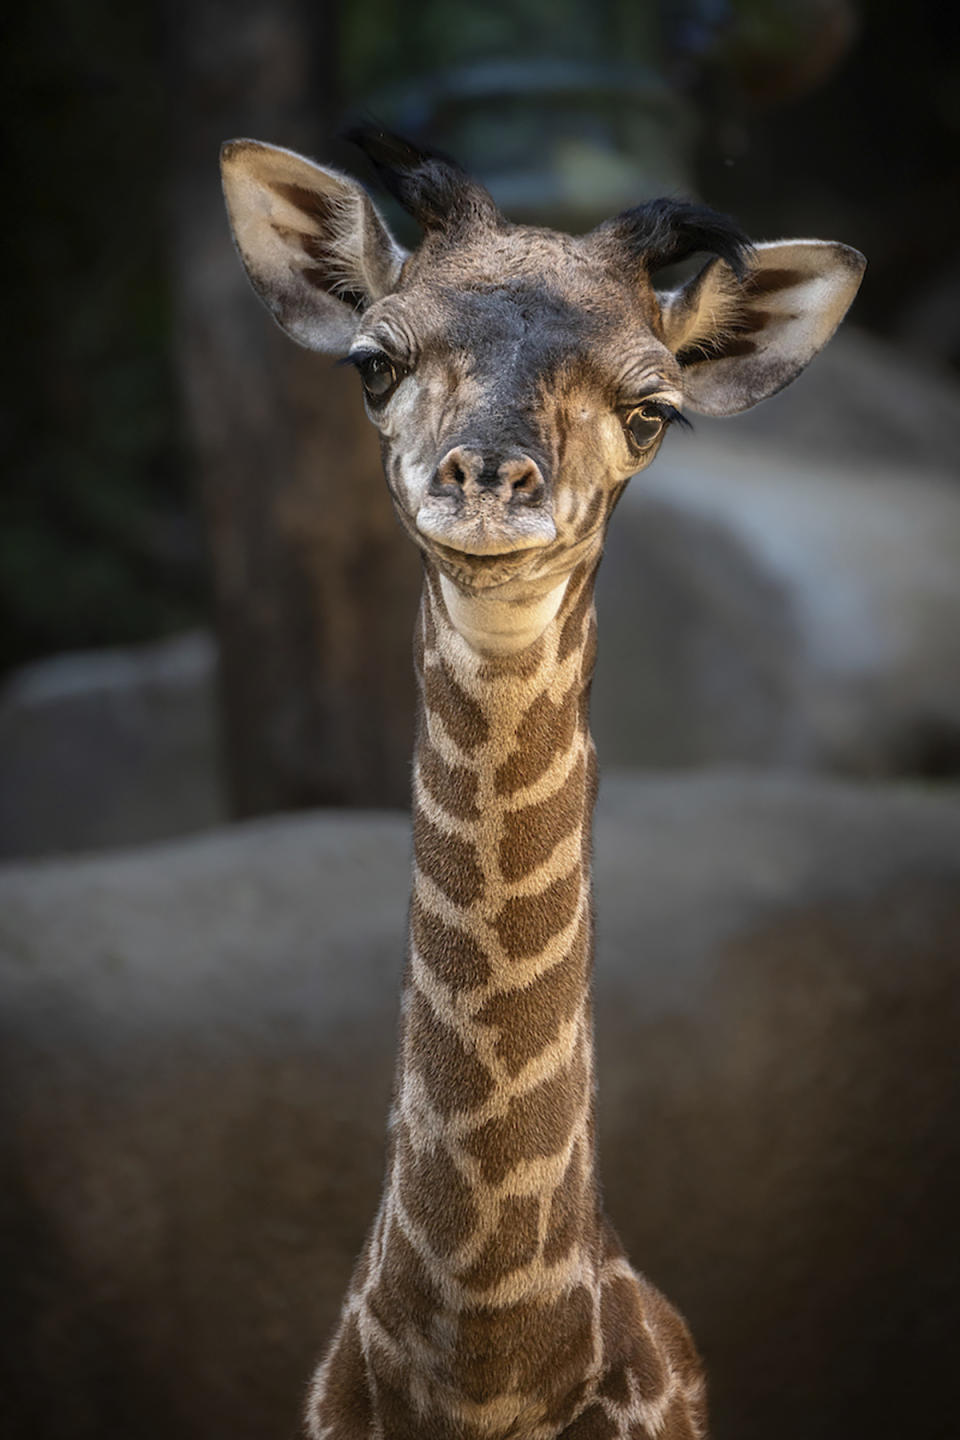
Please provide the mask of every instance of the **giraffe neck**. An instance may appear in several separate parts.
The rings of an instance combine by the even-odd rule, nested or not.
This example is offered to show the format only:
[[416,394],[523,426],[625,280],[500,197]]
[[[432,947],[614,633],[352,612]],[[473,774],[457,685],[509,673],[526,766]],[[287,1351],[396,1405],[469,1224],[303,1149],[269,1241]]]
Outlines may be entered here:
[[479,655],[454,625],[439,580],[429,570],[414,644],[421,700],[414,768],[414,875],[397,1086],[383,1201],[351,1286],[333,1345],[315,1377],[308,1406],[310,1440],[476,1440],[695,1440],[703,1434],[703,1387],[698,1362],[682,1322],[649,1284],[632,1272],[602,1212],[595,1177],[592,1075],[590,837],[596,773],[586,714],[594,654],[593,567],[574,573],[535,643],[519,651]]
[[379,1226],[380,1274],[368,1293],[374,1328],[420,1353],[417,1362],[446,1381],[468,1407],[483,1412],[514,1390],[509,1373],[537,1327],[566,1353],[552,1377],[563,1392],[592,1365],[600,1222],[594,1175],[589,842],[595,787],[594,753],[586,722],[593,657],[592,574],[574,575],[555,615],[536,642],[519,654],[484,659],[453,628],[442,590],[431,576],[425,588],[415,648],[421,701],[414,769],[414,877],[397,1096],[392,1125],[392,1155]]
[[596,1239],[596,1206],[593,1202],[590,831],[595,788],[594,750],[587,726],[587,704],[593,661],[592,577],[583,574],[573,585],[538,641],[519,655],[484,660],[464,644],[450,623],[444,599],[433,584],[425,589],[417,657],[421,701],[414,769],[414,877],[396,1125],[397,1146],[388,1199],[416,1226],[442,1280],[495,1303],[563,1290],[582,1263],[577,1244]]

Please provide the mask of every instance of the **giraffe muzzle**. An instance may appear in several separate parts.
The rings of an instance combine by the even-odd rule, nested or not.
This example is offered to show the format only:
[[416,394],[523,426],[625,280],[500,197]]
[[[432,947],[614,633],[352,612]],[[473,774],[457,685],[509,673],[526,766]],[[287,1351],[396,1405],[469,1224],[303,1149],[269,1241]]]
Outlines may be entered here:
[[503,555],[549,545],[558,535],[549,502],[548,487],[539,465],[528,455],[520,453],[490,456],[459,445],[448,451],[437,467],[416,518],[417,528],[424,536],[463,553],[480,556]]

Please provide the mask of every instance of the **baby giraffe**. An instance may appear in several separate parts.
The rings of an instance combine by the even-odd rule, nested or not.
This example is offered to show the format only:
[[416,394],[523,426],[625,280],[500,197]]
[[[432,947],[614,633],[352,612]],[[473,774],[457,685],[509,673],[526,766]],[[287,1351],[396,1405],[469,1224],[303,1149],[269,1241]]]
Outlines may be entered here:
[[[355,134],[385,184],[425,232],[412,255],[397,245],[363,187],[286,150],[242,139],[223,147],[223,177],[236,244],[251,281],[282,327],[302,345],[344,356],[359,372],[369,417],[380,433],[385,473],[400,522],[422,553],[425,580],[414,645],[420,697],[413,780],[414,868],[398,1069],[383,1199],[345,1300],[337,1332],[310,1390],[305,1426],[313,1440],[688,1440],[706,1434],[703,1372],[683,1320],[651,1284],[631,1268],[602,1209],[596,1173],[592,1028],[591,818],[597,783],[587,706],[595,651],[594,581],[609,518],[630,476],[647,465],[685,408],[716,416],[742,411],[788,384],[835,331],[861,282],[863,256],[840,243],[795,240],[752,246],[731,221],[703,207],[664,198],[636,207],[579,237],[508,223],[487,193],[452,162],[375,129]],[[652,286],[656,270],[698,252],[708,258],[694,279],[665,293]]]

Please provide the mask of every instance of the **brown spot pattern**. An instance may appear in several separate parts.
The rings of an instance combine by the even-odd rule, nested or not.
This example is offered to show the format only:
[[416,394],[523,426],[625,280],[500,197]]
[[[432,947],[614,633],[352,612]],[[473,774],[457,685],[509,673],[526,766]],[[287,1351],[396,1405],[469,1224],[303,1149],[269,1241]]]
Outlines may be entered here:
[[567,1424],[578,1408],[585,1397],[588,1387],[588,1380],[581,1380],[568,1391],[562,1394],[552,1401],[544,1415],[544,1421],[558,1429]]
[[642,1305],[650,1327],[665,1354],[670,1371],[678,1377],[683,1385],[692,1386],[702,1378],[702,1366],[687,1327],[682,1318],[659,1291],[645,1279],[642,1283]]
[[333,1426],[338,1436],[342,1435],[345,1440],[368,1440],[373,1431],[373,1407],[356,1316],[350,1316],[343,1325],[327,1370],[323,1394],[317,1409],[317,1418],[320,1426]]
[[495,771],[495,788],[498,795],[509,796],[539,779],[555,761],[557,755],[568,751],[576,728],[581,684],[578,678],[558,704],[554,704],[545,692],[531,703],[517,727],[515,750]]
[[583,517],[582,533],[588,533],[595,528],[603,510],[605,501],[605,496],[603,490],[598,490],[591,496]]
[[496,1284],[513,1271],[531,1262],[536,1256],[538,1247],[539,1197],[535,1195],[523,1196],[508,1196],[501,1200],[497,1225],[490,1239],[473,1264],[462,1277],[465,1285],[472,1289],[487,1289]]
[[602,1405],[595,1403],[587,1408],[573,1423],[563,1430],[560,1440],[610,1440],[616,1433],[616,1426],[607,1414]]
[[409,991],[406,1036],[406,1063],[423,1077],[432,1105],[442,1116],[448,1117],[460,1110],[471,1110],[482,1104],[489,1096],[494,1087],[493,1078],[485,1067],[469,1052],[456,1032],[439,1017],[425,996],[417,989]]
[[415,1250],[396,1221],[392,1219],[386,1236],[383,1260],[376,1284],[367,1294],[367,1305],[387,1334],[400,1338],[408,1324],[422,1335],[427,1335],[440,1303],[440,1296]]
[[515,881],[529,874],[548,859],[560,841],[572,832],[583,819],[584,809],[585,761],[582,755],[572,769],[566,780],[553,795],[538,802],[505,813],[499,853],[500,870],[505,880]]
[[449,736],[461,750],[471,753],[490,738],[488,723],[480,705],[465,692],[444,662],[430,664],[424,679],[425,702],[431,714],[440,718]]
[[493,923],[507,957],[515,961],[536,956],[541,953],[549,940],[568,925],[576,913],[581,891],[582,871],[579,863],[568,874],[555,880],[542,891],[533,895],[512,897],[506,901]]
[[439,1146],[415,1153],[403,1129],[397,1139],[397,1187],[406,1213],[424,1234],[432,1250],[439,1256],[450,1255],[473,1231],[477,1222],[476,1207],[469,1188],[448,1154]]
[[583,581],[581,591],[564,622],[558,642],[558,659],[561,663],[581,645],[584,621],[591,608],[593,600],[593,582],[588,578]]
[[630,1387],[626,1365],[621,1363],[608,1370],[598,1387],[597,1393],[602,1397],[608,1399],[618,1406],[626,1405],[630,1398]]
[[465,766],[448,764],[433,746],[424,741],[418,749],[418,760],[420,777],[429,794],[442,809],[455,818],[471,820],[479,818],[477,799],[479,780],[477,773]]
[[622,1358],[626,1360],[637,1384],[641,1397],[652,1401],[662,1394],[667,1379],[661,1356],[645,1325],[639,1282],[627,1276],[617,1276],[608,1280],[604,1286],[601,1298],[601,1330],[605,1362],[612,1365]]
[[403,1377],[388,1379],[378,1370],[375,1374],[378,1412],[383,1434],[393,1440],[443,1440],[473,1440],[477,1433],[474,1429],[439,1411],[422,1412],[417,1409]]
[[490,967],[486,954],[482,948],[467,932],[456,926],[448,924],[424,908],[415,896],[411,905],[411,924],[413,939],[420,957],[436,976],[456,992],[478,987],[489,979]]
[[584,640],[581,674],[584,686],[580,706],[581,729],[588,730],[590,687],[596,663],[598,647],[598,629],[596,617],[592,616],[590,620]]
[[579,1143],[574,1148],[566,1171],[552,1198],[544,1247],[544,1260],[547,1265],[554,1264],[568,1254],[577,1238],[585,1230],[585,1201],[581,1151]]
[[453,1363],[465,1393],[472,1399],[484,1403],[513,1388],[544,1400],[569,1390],[571,1383],[585,1372],[592,1354],[592,1305],[587,1289],[578,1287],[545,1306],[524,1302],[500,1308],[482,1307],[462,1315]]
[[523,1095],[512,1099],[505,1115],[491,1119],[468,1134],[463,1141],[464,1148],[479,1161],[484,1178],[489,1184],[500,1184],[521,1161],[545,1158],[558,1154],[565,1146],[570,1136],[574,1118],[582,1101],[586,1072],[582,1056],[578,1054],[569,1066]]
[[414,850],[417,863],[422,873],[428,877],[447,898],[457,905],[466,908],[476,902],[484,893],[484,877],[478,861],[476,849],[472,843],[458,836],[445,833],[432,823],[420,808],[416,807],[413,814]]
[[477,1012],[476,1019],[484,1025],[502,1027],[494,1049],[514,1076],[556,1038],[560,1025],[571,1019],[582,1001],[586,982],[588,923],[584,916],[568,955],[529,984],[502,992],[490,998]]

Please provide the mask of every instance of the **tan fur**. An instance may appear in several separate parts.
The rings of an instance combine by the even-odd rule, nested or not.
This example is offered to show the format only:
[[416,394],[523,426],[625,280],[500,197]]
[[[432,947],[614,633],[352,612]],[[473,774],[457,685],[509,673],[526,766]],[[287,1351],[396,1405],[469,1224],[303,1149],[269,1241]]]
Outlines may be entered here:
[[670,1407],[681,1405],[690,1436],[702,1431],[702,1381],[698,1367],[678,1371],[675,1356],[694,1353],[680,1321],[627,1266],[600,1212],[592,1136],[591,925],[588,860],[594,777],[592,742],[582,720],[592,668],[592,569],[583,566],[570,578],[560,608],[526,652],[502,658],[466,652],[436,582],[425,587],[418,653],[422,704],[414,777],[414,901],[391,1161],[383,1202],[337,1338],[315,1382],[308,1411],[308,1431],[317,1438],[351,1433],[342,1411],[347,1376],[359,1346],[364,1376],[355,1408],[390,1437],[441,1435],[551,1440],[562,1433],[652,1438]]
[[753,250],[742,282],[718,259],[680,291],[659,297],[615,225],[581,239],[506,223],[474,186],[447,234],[434,208],[423,244],[404,260],[360,186],[287,153],[244,142],[226,152],[225,185],[239,247],[254,284],[295,339],[352,354],[366,379],[369,411],[381,434],[385,472],[401,523],[424,554],[426,581],[414,645],[420,701],[413,781],[414,876],[399,1062],[384,1195],[332,1344],[311,1386],[306,1425],[312,1440],[696,1440],[706,1431],[703,1373],[683,1320],[625,1258],[600,1205],[594,1155],[590,839],[597,769],[586,716],[597,637],[591,594],[608,521],[627,479],[654,459],[668,421],[685,401],[710,413],[733,413],[787,383],[835,329],[859,282],[863,259],[843,246],[791,241]]

